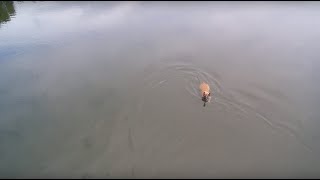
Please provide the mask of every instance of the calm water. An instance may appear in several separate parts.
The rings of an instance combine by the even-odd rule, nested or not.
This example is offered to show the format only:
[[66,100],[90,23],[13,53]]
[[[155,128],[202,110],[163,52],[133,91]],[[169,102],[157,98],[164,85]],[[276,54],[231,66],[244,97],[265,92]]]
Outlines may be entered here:
[[[194,178],[260,177],[320,177],[320,83],[320,2],[9,2],[0,2],[0,177],[64,177],[68,178],[117,177],[190,177]],[[198,87],[202,81],[209,83],[213,93],[212,102],[203,107]]]

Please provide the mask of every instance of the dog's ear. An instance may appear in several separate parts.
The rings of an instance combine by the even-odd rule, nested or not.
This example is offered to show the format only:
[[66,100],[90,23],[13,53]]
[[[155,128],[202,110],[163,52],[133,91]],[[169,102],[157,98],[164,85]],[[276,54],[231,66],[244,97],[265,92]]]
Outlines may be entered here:
[[209,93],[208,96],[211,96],[211,93]]
[[205,92],[203,92],[203,96],[205,96]]

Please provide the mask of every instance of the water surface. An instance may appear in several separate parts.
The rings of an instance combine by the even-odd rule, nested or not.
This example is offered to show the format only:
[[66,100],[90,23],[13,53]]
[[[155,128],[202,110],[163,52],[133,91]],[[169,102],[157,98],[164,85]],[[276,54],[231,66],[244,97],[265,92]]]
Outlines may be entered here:
[[[72,177],[81,178],[104,177],[173,177],[227,178],[234,177],[268,177],[272,178],[319,177],[320,167],[320,134],[316,128],[320,128],[320,87],[319,83],[320,53],[320,4],[316,2],[24,2],[0,1],[0,177]],[[204,108],[198,87],[203,80],[211,86],[213,96],[211,102]]]

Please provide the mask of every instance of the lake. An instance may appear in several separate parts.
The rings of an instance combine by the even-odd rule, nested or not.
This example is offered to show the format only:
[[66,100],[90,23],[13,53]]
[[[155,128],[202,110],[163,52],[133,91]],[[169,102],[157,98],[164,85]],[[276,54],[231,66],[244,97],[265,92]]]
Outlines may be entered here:
[[[64,2],[0,1],[0,178],[200,178],[320,178],[320,172],[320,110],[320,22],[320,2],[121,2]],[[199,87],[201,81],[210,84],[212,100],[204,108]]]

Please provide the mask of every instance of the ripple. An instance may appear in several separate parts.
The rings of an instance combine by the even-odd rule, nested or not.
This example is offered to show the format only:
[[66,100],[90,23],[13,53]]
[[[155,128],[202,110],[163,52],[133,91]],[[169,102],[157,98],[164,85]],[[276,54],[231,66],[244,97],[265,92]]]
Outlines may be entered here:
[[[186,62],[177,62],[171,63],[165,62],[165,64],[150,65],[146,67],[146,68],[143,72],[143,80],[142,84],[143,88],[139,87],[145,91],[154,90],[154,89],[169,85],[169,83],[172,78],[179,77],[184,82],[183,87],[188,93],[190,95],[201,100],[201,93],[199,87],[200,83],[204,82],[208,83],[211,89],[214,98],[228,96],[224,93],[225,91],[221,84],[219,74],[216,72],[209,73],[202,68],[196,66],[190,63]],[[152,70],[148,69],[151,68]]]
[[[167,61],[162,64],[154,64],[146,67],[145,71],[143,71],[142,86],[138,86],[139,90],[138,98],[136,103],[138,112],[142,111],[145,98],[144,94],[154,91],[156,89],[165,87],[168,88],[177,88],[177,86],[181,86],[181,84],[175,84],[176,87],[168,87],[172,85],[171,80],[178,78],[176,82],[182,81],[183,88],[191,97],[199,99],[199,103],[201,100],[201,93],[199,88],[200,82],[205,82],[209,84],[213,95],[211,102],[218,105],[221,105],[223,111],[230,114],[235,114],[240,117],[243,117],[248,120],[259,123],[259,121],[269,127],[271,132],[277,132],[284,133],[295,138],[303,146],[311,152],[311,148],[304,143],[299,135],[294,129],[275,120],[263,114],[259,110],[248,103],[244,102],[236,96],[234,96],[231,92],[235,90],[224,87],[218,72],[208,72],[204,69],[187,62],[178,62],[170,63]],[[268,99],[252,93],[245,91],[244,94],[253,99],[257,99],[261,102],[269,102]],[[217,106],[207,106],[207,108],[214,108]]]

